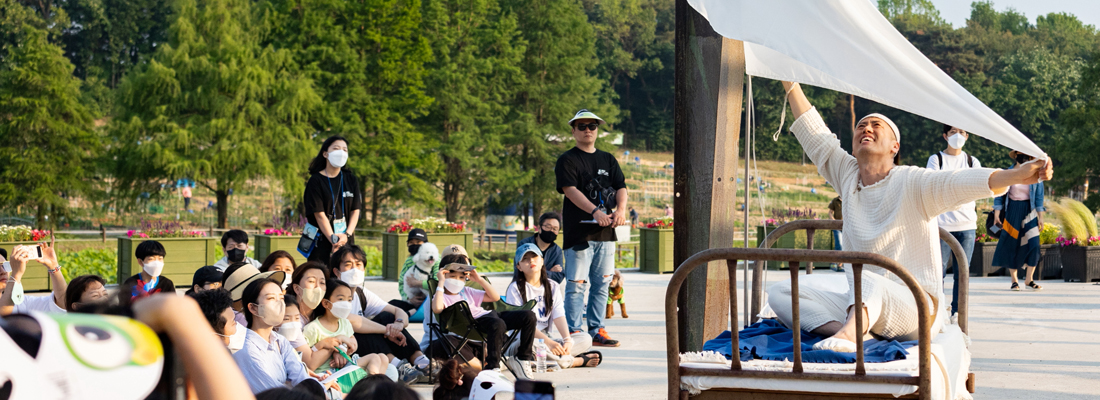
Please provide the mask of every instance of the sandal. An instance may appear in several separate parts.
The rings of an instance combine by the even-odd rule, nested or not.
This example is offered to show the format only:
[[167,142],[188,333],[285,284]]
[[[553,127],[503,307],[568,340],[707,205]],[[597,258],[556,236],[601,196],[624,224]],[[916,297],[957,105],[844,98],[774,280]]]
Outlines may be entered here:
[[1013,282],[1010,288],[1010,290],[1015,291],[1020,291],[1021,289],[1018,283],[1019,282]]
[[1026,286],[1029,288],[1037,291],[1042,290],[1042,287],[1034,282],[1035,281],[1030,281],[1032,282],[1028,282]]
[[596,366],[599,366],[602,362],[602,353],[598,351],[591,351],[576,356],[582,359],[582,363],[581,367],[588,367],[589,362],[594,359],[597,360]]

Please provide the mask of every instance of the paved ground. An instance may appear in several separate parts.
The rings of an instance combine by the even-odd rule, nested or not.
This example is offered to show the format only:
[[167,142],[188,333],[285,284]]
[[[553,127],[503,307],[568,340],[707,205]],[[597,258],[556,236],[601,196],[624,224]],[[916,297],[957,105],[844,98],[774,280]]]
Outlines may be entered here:
[[[1044,290],[1040,292],[1010,292],[1008,277],[971,278],[971,326],[973,366],[978,387],[974,399],[1100,399],[1100,285],[1041,280]],[[536,378],[555,382],[559,399],[659,399],[665,396],[665,340],[663,318],[663,301],[669,275],[663,276],[630,272],[625,274],[629,319],[616,317],[607,321],[608,331],[623,344],[618,348],[602,348],[606,360],[600,367],[566,370],[545,374]],[[368,281],[367,287],[386,299],[398,296],[395,282]],[[431,387],[420,385],[415,388],[426,398],[430,398]],[[780,280],[786,273],[771,272],[768,283]],[[418,324],[411,331],[418,339],[421,332]],[[817,269],[816,273],[834,273]],[[497,281],[508,278],[496,277]]]

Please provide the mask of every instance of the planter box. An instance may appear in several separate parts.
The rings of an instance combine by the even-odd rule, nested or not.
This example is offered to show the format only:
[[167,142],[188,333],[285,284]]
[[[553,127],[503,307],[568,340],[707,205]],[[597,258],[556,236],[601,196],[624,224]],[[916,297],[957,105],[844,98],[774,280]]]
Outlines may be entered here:
[[1061,249],[1062,275],[1064,280],[1068,282],[1070,281],[1089,282],[1100,279],[1100,246],[1066,246]]
[[204,266],[213,264],[217,261],[216,250],[220,245],[219,240],[212,237],[196,238],[155,238],[149,239],[122,237],[118,239],[118,260],[117,281],[119,285],[131,276],[140,272],[141,268],[134,254],[137,245],[146,240],[154,240],[160,242],[166,250],[165,264],[162,275],[170,279],[179,287],[190,287],[195,271]]
[[[791,232],[779,238],[771,247],[775,249],[807,249],[806,230],[798,230],[800,231]],[[815,232],[814,249],[819,250],[832,250],[834,247],[831,230],[818,230]],[[768,226],[765,233],[765,226],[757,226],[756,229],[758,246],[763,243],[767,234],[777,229],[779,226]],[[788,262],[773,262],[766,263],[768,269],[789,269]],[[829,268],[831,263],[823,262],[814,262],[814,268]]]
[[[21,279],[21,283],[25,292],[51,291],[49,276],[45,266],[37,261],[29,261],[23,276]],[[15,246],[20,245],[33,245],[37,243],[32,241],[26,241],[22,242],[0,242],[0,248],[5,249],[10,258]],[[67,280],[73,278],[70,276],[66,276]],[[64,267],[63,259],[62,262],[62,267]]]
[[262,263],[272,252],[280,250],[286,251],[292,255],[296,265],[300,265],[308,260],[297,251],[297,245],[302,235],[285,236],[253,235],[255,259]]
[[[516,230],[516,238],[517,242],[519,241],[536,235],[537,233],[533,231],[523,230]],[[555,242],[559,247],[563,247],[564,236],[564,232],[559,232],[557,238]]]
[[675,267],[673,256],[674,236],[674,229],[662,229],[640,228],[640,239],[639,243],[640,249],[640,263],[639,267],[642,272],[661,274],[673,272]]
[[[1041,245],[1040,254],[1040,261],[1033,276],[1035,280],[1046,279],[1057,279],[1062,277],[1062,267],[1060,245],[1053,244]],[[1022,273],[1019,277],[1026,278],[1026,269],[1021,269]]]
[[[408,251],[405,243],[407,239],[407,233],[400,234],[396,233],[384,233],[382,239],[382,265],[383,279],[391,281],[398,281],[400,269],[408,255]],[[473,253],[474,235],[470,232],[462,233],[428,233],[429,241],[440,248],[453,244],[462,245],[469,252]]]
[[991,275],[1001,268],[994,268],[992,265],[993,258],[996,248],[998,242],[976,242],[974,248],[972,259],[969,267],[971,276],[983,277]]

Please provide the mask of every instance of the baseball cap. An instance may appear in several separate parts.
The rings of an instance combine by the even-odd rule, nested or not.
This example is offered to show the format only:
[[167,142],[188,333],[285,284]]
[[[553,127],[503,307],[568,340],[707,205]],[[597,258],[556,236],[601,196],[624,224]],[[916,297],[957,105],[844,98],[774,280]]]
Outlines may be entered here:
[[238,301],[242,299],[244,290],[248,284],[254,281],[265,278],[269,278],[281,284],[285,278],[285,272],[281,271],[270,271],[261,273],[257,268],[249,264],[241,263],[231,265],[227,268],[224,274],[225,278],[223,285],[223,289],[230,291],[232,301]]
[[524,243],[518,247],[515,254],[514,263],[516,266],[522,260],[526,253],[532,252],[540,257],[544,256],[542,252],[535,244],[531,243]]
[[409,231],[407,241],[410,241],[414,239],[418,239],[427,242],[428,240],[426,233],[423,229],[416,228]]
[[223,277],[223,273],[214,266],[208,265],[196,270],[193,276],[192,285],[197,285],[201,286],[213,282],[222,282]]
[[568,125],[572,126],[573,122],[579,119],[593,119],[598,121],[601,125],[606,122],[595,114],[586,109],[582,109],[577,112],[573,118],[568,121]]
[[468,253],[464,247],[458,244],[454,244],[446,246],[442,249],[441,253],[441,257],[445,257],[449,255],[456,254],[464,256],[469,257]]

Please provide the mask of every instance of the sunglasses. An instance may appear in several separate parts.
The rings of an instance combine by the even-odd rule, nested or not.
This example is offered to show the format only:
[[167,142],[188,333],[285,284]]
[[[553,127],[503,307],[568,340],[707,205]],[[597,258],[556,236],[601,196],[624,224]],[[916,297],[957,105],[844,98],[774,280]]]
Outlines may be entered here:
[[574,126],[576,130],[581,131],[590,130],[594,131],[598,129],[599,125],[600,124],[594,123],[590,123],[588,124],[577,124]]

